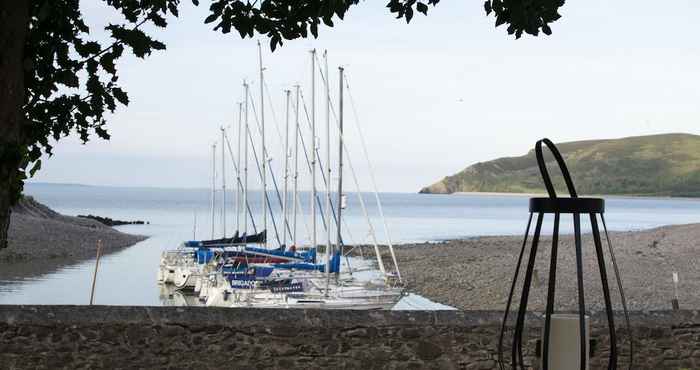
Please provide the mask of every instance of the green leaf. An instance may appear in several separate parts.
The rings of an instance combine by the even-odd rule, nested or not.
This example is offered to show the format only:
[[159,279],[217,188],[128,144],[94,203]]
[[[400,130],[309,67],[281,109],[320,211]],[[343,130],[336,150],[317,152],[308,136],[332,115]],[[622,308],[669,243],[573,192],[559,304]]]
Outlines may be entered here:
[[166,45],[165,44],[161,42],[156,40],[152,40],[151,45],[152,48],[156,50],[164,50],[166,49]]
[[111,32],[114,39],[130,47],[135,56],[142,58],[150,54],[152,49],[161,50],[165,48],[164,44],[153,39],[148,36],[140,29],[128,29],[122,26],[109,25],[108,28]]
[[126,106],[129,104],[129,99],[127,93],[122,90],[122,89],[118,87],[114,87],[113,89],[112,87],[112,94],[117,101]]
[[149,17],[153,24],[159,27],[164,28],[167,26],[167,22],[166,22],[165,18],[156,13],[152,13]]
[[92,41],[84,43],[80,40],[77,40],[74,46],[77,53],[82,57],[87,57],[91,55],[97,54],[100,50],[101,47],[99,43]]
[[507,18],[505,14],[500,14],[502,15],[497,16],[495,24],[496,28],[497,27],[505,23],[506,23]]
[[177,6],[175,3],[171,2],[169,3],[168,4],[168,8],[171,13],[176,17],[180,16],[179,15],[178,11]]
[[55,82],[73,88],[79,88],[79,80],[77,75],[73,71],[69,70],[61,70],[55,73]]
[[417,11],[422,13],[425,15],[427,15],[428,7],[427,5],[421,2],[418,2],[416,6]]
[[211,14],[205,19],[204,23],[206,24],[214,22],[219,16],[219,14],[217,14],[213,13],[215,14]]
[[402,10],[402,6],[400,2],[397,0],[390,0],[390,2],[385,6],[388,7],[390,10],[390,12],[395,13],[397,13],[401,11]]
[[87,70],[89,74],[93,75],[97,72],[98,64],[94,59],[91,59],[86,62],[86,70]]
[[107,131],[102,127],[104,124],[104,122],[99,125],[94,127],[95,132],[98,136],[99,137],[105,140],[109,140],[111,137]]
[[34,162],[29,172],[30,177],[32,177],[34,176],[36,172],[40,170],[42,165],[42,161],[39,159]]
[[310,25],[310,30],[314,38],[318,38],[318,27],[317,23],[313,23],[313,21]]
[[550,27],[546,24],[545,23],[542,27],[542,32],[546,34],[547,35],[551,35],[552,31]]
[[115,55],[111,53],[106,53],[99,59],[99,63],[105,71],[111,74],[116,74],[116,67],[114,63]]

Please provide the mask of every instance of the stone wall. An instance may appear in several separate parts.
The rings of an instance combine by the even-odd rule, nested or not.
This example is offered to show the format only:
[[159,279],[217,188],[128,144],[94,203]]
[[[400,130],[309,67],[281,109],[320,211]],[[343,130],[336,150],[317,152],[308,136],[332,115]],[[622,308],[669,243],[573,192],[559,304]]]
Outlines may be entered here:
[[[0,369],[46,368],[153,368],[232,369],[308,368],[329,369],[356,368],[365,369],[493,369],[497,368],[495,351],[502,313],[477,311],[400,312],[392,311],[325,311],[201,308],[74,306],[0,306]],[[633,313],[632,318],[636,357],[634,369],[700,369],[700,313],[696,311]],[[594,316],[592,337],[598,342],[591,369],[606,368],[606,333],[602,316]],[[531,315],[528,319],[530,338],[526,346],[526,357],[533,362],[535,338],[541,330],[541,322]]]

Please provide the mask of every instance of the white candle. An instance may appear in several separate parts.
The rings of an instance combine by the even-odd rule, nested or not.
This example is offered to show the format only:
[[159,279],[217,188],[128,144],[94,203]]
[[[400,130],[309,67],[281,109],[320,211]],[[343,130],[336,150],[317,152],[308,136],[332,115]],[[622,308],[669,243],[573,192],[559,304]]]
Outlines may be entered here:
[[[550,370],[580,370],[580,322],[578,314],[551,314],[551,320],[548,362]],[[589,357],[590,349],[590,338],[589,317],[585,315],[586,365],[586,369],[590,369],[590,361]],[[544,331],[543,329],[542,339],[544,344]],[[548,360],[543,358],[542,361]]]

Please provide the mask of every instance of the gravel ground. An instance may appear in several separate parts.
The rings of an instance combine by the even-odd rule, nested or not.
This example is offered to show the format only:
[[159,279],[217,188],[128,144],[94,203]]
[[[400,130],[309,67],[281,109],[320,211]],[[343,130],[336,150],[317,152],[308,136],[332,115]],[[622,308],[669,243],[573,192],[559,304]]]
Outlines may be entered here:
[[9,247],[0,251],[0,280],[22,278],[40,275],[69,264],[75,263],[95,257],[97,241],[102,240],[102,254],[108,254],[123,249],[145,239],[144,236],[126,234],[93,220],[61,215],[30,198],[25,198],[13,209],[9,232]]
[[[408,244],[397,247],[398,262],[403,276],[411,290],[432,300],[464,310],[504,310],[523,237],[495,236],[450,241],[439,243]],[[643,231],[610,233],[621,275],[629,310],[670,309],[674,294],[672,272],[677,271],[681,277],[678,288],[681,308],[696,309],[700,307],[700,224],[662,227]],[[575,310],[577,305],[574,244],[573,235],[560,236],[558,252],[556,303],[556,310]],[[589,234],[583,236],[585,306],[592,311],[600,311],[603,307],[601,284],[593,242]],[[544,237],[541,242],[536,261],[537,278],[533,281],[528,308],[542,311],[545,305],[551,245],[551,237]],[[621,309],[619,294],[614,277],[609,253],[604,245],[607,270],[615,307]],[[515,295],[519,301],[522,273]],[[529,251],[528,243],[525,260]]]

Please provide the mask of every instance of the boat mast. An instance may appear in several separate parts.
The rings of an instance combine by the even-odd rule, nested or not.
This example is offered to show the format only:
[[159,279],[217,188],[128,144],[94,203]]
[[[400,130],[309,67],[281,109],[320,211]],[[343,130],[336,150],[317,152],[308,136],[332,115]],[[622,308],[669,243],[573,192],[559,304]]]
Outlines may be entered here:
[[226,188],[225,159],[225,130],[223,126],[221,126],[221,162],[222,194],[221,206],[222,212],[222,237],[226,239]]
[[238,134],[238,144],[237,149],[238,153],[237,156],[236,177],[237,181],[236,186],[236,232],[239,233],[240,231],[240,223],[241,203],[240,199],[241,187],[240,168],[241,164],[240,162],[241,152],[240,143],[241,131],[243,102],[239,102],[238,105],[239,110],[238,121],[238,126],[237,130]]
[[211,200],[211,239],[214,239],[215,231],[215,203],[216,171],[216,142],[212,146],[212,177]]
[[[398,265],[393,245],[380,199],[377,185],[372,164],[369,158],[367,147],[357,115],[357,111],[354,104],[354,101],[347,78],[345,78],[345,82],[352,109],[355,117],[354,121],[363,151],[364,156],[368,167],[371,183],[372,181],[374,195],[378,210],[379,216],[381,218],[386,236],[389,249],[396,272],[399,283],[403,283],[402,277]],[[375,244],[375,251],[377,254],[378,261],[382,260],[377,247]]]
[[298,199],[298,155],[299,133],[299,94],[300,86],[296,84],[295,88],[296,92],[295,111],[295,124],[294,147],[294,160],[293,193],[293,219],[292,238],[293,244],[296,248],[297,242],[297,225]]
[[331,218],[331,187],[330,144],[330,94],[328,74],[328,65],[327,50],[324,50],[323,56],[324,62],[325,85],[326,125],[326,165],[327,173],[326,190],[326,204],[325,208],[326,224],[326,275],[327,279],[326,286],[326,296],[328,293],[328,288],[330,279],[330,275],[332,248],[331,239],[332,235]]
[[[248,141],[247,137],[249,130],[249,116],[248,112],[249,102],[249,84],[244,80],[245,98],[245,102],[244,119],[245,119],[243,136],[244,146],[244,151],[243,172],[244,176],[243,195],[243,204],[247,205],[248,191]],[[245,206],[243,221],[243,243],[245,244],[247,240],[247,222],[249,209]],[[239,135],[239,144],[241,139],[240,134]]]
[[[228,149],[231,158],[231,162],[233,163],[235,171],[239,173],[240,169],[236,163],[240,163],[240,158],[235,157],[228,137],[225,133],[224,137],[226,146]],[[254,233],[258,233],[257,232],[256,226],[253,218],[251,216],[251,221]],[[252,215],[252,212],[249,204],[242,205],[247,208],[248,213]],[[257,161],[257,157],[253,146],[253,153],[256,159],[256,164],[259,172],[260,168]],[[240,186],[242,187],[242,182],[241,184],[240,179],[237,179]],[[252,145],[252,138],[251,143]]]
[[[267,231],[267,206],[266,202],[267,192],[266,175],[267,157],[267,153],[265,141],[265,132],[264,109],[264,70],[262,62],[262,50],[260,42],[258,40],[260,76],[260,117],[261,131],[262,153],[262,197],[263,221],[262,230]],[[267,246],[267,237],[263,242],[263,246]]]
[[[338,250],[340,250],[342,255],[341,215],[342,211],[342,195],[343,157],[343,91],[344,69],[343,67],[339,67],[339,103],[338,110],[339,114],[338,118],[339,132],[338,141],[339,139],[338,176],[337,205],[337,228],[336,243]],[[336,270],[336,277],[339,272]]]
[[316,135],[315,106],[315,67],[316,51],[314,48],[311,52],[311,125],[311,139],[310,144],[312,149],[311,174],[311,191],[312,189],[311,198],[311,207],[312,229],[312,247],[317,248],[316,221],[316,159],[316,140],[315,133]]
[[287,229],[285,226],[289,223],[287,222],[288,208],[288,188],[289,166],[289,118],[290,96],[291,90],[285,90],[286,100],[286,110],[285,133],[285,138],[284,151],[285,155],[284,164],[284,173],[283,206],[283,237],[282,242],[285,247],[287,246]]
[[[262,179],[262,169],[258,155],[254,145],[254,140],[251,132],[249,131],[248,139],[251,146],[251,152],[253,156],[253,163],[255,164],[259,178]],[[276,225],[274,215],[271,215],[272,224],[276,239],[279,246],[282,243]],[[280,193],[276,187],[275,189],[275,193],[279,202],[280,208],[282,205],[282,199]],[[272,210],[271,204],[269,198],[269,193],[266,199],[266,205]],[[261,126],[257,125],[258,131]]]

